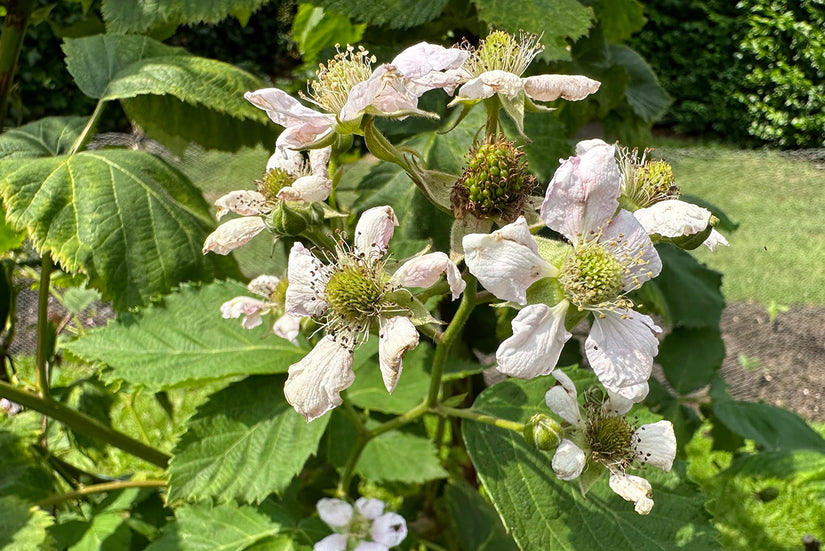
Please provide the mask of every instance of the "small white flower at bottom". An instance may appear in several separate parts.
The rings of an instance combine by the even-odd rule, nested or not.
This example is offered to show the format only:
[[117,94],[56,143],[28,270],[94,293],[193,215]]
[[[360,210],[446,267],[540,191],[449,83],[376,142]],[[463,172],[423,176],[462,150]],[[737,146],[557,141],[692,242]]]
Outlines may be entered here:
[[317,505],[318,515],[335,533],[326,537],[315,544],[314,551],[346,551],[350,549],[357,551],[386,551],[400,544],[407,535],[406,519],[396,513],[384,513],[385,504],[381,500],[362,498],[357,499],[354,506],[342,500],[331,498],[322,498]]

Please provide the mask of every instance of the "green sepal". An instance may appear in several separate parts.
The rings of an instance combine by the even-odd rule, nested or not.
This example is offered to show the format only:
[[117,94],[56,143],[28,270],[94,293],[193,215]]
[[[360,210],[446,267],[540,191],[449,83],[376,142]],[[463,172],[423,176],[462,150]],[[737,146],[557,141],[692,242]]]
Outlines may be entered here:
[[574,250],[569,244],[559,241],[538,236],[533,236],[538,248],[539,255],[555,267],[560,269],[565,259]]
[[693,250],[703,244],[710,234],[713,229],[712,225],[709,223],[703,231],[688,235],[671,238],[662,238],[661,242],[669,242],[684,250]]
[[556,110],[556,108],[548,107],[538,104],[534,102],[525,94],[525,101],[524,105],[526,110],[532,112],[551,112]]
[[416,298],[406,289],[402,288],[387,294],[384,297],[385,300],[393,302],[399,306],[409,310],[409,320],[416,326],[426,325],[432,323],[440,325],[444,323],[432,316],[423,303]]
[[589,461],[585,469],[578,478],[579,487],[582,495],[585,496],[593,486],[603,475],[607,470],[604,466],[597,462]]
[[527,99],[526,95],[522,89],[514,100],[503,94],[497,95],[504,110],[515,124],[520,136],[525,139],[529,143],[533,142],[524,132],[524,119],[525,103]]
[[307,228],[318,225],[324,220],[324,209],[316,204],[312,204],[297,202],[278,201],[274,208],[264,219],[268,228],[279,237],[284,236],[297,236],[304,232]]
[[[448,133],[457,127],[464,119],[470,112],[477,101],[468,102],[464,101],[461,101],[462,109],[461,111],[454,121],[444,130],[437,131],[438,134],[444,134]],[[454,99],[448,106],[449,107],[455,104],[458,99],[457,97],[455,101]]]

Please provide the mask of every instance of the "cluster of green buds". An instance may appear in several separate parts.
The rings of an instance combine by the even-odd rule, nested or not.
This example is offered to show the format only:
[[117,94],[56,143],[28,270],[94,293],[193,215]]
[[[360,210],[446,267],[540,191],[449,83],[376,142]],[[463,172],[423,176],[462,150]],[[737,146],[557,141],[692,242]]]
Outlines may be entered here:
[[264,173],[261,179],[255,182],[258,190],[266,199],[271,209],[264,217],[264,221],[268,229],[276,236],[296,236],[310,228],[319,226],[324,221],[324,209],[318,202],[284,201],[279,199],[278,194],[281,190],[292,185],[296,180],[295,176],[290,174],[284,169],[276,167],[268,170]]
[[487,137],[482,143],[474,145],[467,155],[467,164],[462,174],[454,186],[451,198],[454,212],[457,218],[462,218],[468,213],[479,219],[492,219],[506,223],[514,220],[523,213],[525,205],[535,185],[535,177],[528,172],[526,158],[523,151],[512,142],[500,135],[495,137]]

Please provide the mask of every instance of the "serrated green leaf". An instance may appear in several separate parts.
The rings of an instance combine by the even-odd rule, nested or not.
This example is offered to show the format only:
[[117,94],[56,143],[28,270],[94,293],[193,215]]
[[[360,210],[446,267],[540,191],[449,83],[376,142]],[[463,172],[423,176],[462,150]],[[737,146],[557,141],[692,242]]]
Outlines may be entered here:
[[493,506],[484,499],[475,488],[462,480],[447,486],[444,494],[452,525],[462,549],[466,551],[516,551],[518,548],[512,538],[506,531]]
[[424,368],[430,364],[432,357],[431,350],[426,344],[420,344],[416,349],[406,354],[403,361],[403,370],[397,386],[392,395],[387,392],[380,371],[377,354],[356,371],[356,378],[354,383],[346,392],[346,398],[361,408],[395,414],[402,414],[419,404],[427,394],[429,386],[429,377]]
[[94,516],[89,522],[85,523],[85,530],[81,538],[68,548],[68,551],[119,551],[130,548],[132,533],[122,513],[102,513]]
[[97,288],[119,310],[147,303],[154,296],[168,292],[180,281],[211,279],[225,260],[202,256],[201,246],[213,226],[209,218],[209,209],[199,192],[181,173],[158,158],[140,151],[105,150],[84,152],[69,156],[34,158],[14,158],[0,161],[0,188],[7,211],[7,220],[17,229],[25,228],[37,249],[50,252],[66,271],[87,273],[90,286]]
[[101,374],[105,380],[122,380],[154,390],[158,390],[240,375],[285,372],[289,365],[300,360],[306,351],[270,333],[266,325],[250,330],[243,329],[237,320],[221,320],[220,305],[233,297],[249,294],[244,286],[236,282],[225,281],[201,287],[188,286],[137,313],[123,314],[118,320],[67,345],[69,351],[85,360],[106,363],[111,369]]
[[[520,434],[489,425],[464,420],[462,431],[468,451],[482,482],[503,520],[522,550],[555,549],[667,550],[677,548],[701,551],[719,548],[704,509],[703,499],[697,488],[685,482],[674,472],[666,474],[649,467],[638,473],[650,480],[656,505],[648,516],[635,514],[633,506],[611,491],[604,476],[583,498],[576,484],[557,480],[551,466],[552,452],[542,452],[528,445]],[[552,382],[547,377],[527,381],[510,379],[481,392],[473,407],[478,411],[521,422],[538,412],[548,413],[543,396]]]
[[177,525],[177,542],[181,551],[241,551],[258,541],[270,536],[277,535],[281,528],[280,525],[253,507],[236,505],[228,503],[212,507],[206,504],[199,504],[183,507],[176,511]]
[[541,42],[546,48],[539,58],[548,61],[571,59],[567,47],[567,39],[574,40],[587,34],[594,18],[593,10],[574,0],[524,0],[515,5],[509,0],[472,0],[479,11],[479,17],[493,27],[515,33],[523,31],[543,34]]
[[86,123],[86,119],[82,117],[47,117],[32,123],[6,131],[0,140],[0,159],[58,156],[70,153],[72,146]]
[[599,0],[593,7],[606,39],[611,42],[620,43],[625,41],[632,35],[642,29],[645,23],[644,6],[636,0]]
[[11,496],[33,501],[44,498],[51,492],[52,484],[50,473],[39,456],[34,454],[32,446],[38,439],[42,430],[42,417],[34,412],[23,412],[14,416],[0,419],[0,450],[4,450],[0,456],[0,495]]
[[253,12],[271,0],[199,0],[195,1],[169,0],[159,2],[155,0],[103,0],[102,12],[110,33],[142,32],[162,24],[183,24],[216,23],[227,17],[239,14],[245,11]]
[[352,19],[376,26],[386,26],[393,29],[400,29],[407,28],[422,24],[435,19],[443,10],[448,0],[421,0],[414,2],[410,2],[403,0],[365,0],[357,2],[352,2],[348,0],[310,0],[315,4],[332,11],[349,15]]
[[725,302],[720,290],[721,284],[721,274],[696,261],[691,255],[670,244],[658,244],[656,248],[662,260],[663,268],[659,276],[647,284],[658,287],[665,299],[667,307],[667,317],[675,325],[695,328],[708,327],[718,327],[719,321]]
[[49,548],[49,537],[46,529],[53,523],[53,518],[46,512],[29,504],[16,497],[4,495],[0,500],[0,551],[44,551]]
[[660,344],[657,361],[663,368],[666,379],[679,394],[688,394],[708,385],[712,382],[725,357],[725,348],[719,328],[709,327],[695,328],[675,327]]
[[353,24],[347,16],[333,12],[326,11],[321,7],[317,7],[310,4],[300,4],[294,19],[291,33],[302,55],[304,63],[308,66],[316,62],[321,51],[333,44],[356,44],[360,41],[366,24]]
[[672,100],[661,86],[655,74],[651,68],[639,54],[627,46],[611,43],[608,47],[613,62],[626,70],[630,78],[625,91],[628,102],[639,117],[648,123],[653,123],[664,115]]
[[411,483],[421,483],[435,479],[445,478],[448,474],[441,466],[432,441],[424,437],[409,433],[397,431],[391,431],[373,439],[367,444],[355,469],[356,473],[367,480],[376,482],[387,481],[395,481]]
[[255,376],[233,384],[213,396],[188,423],[188,428],[175,449],[169,468],[169,501],[212,499],[223,502],[235,499],[245,502],[259,502],[271,493],[280,493],[301,469],[309,456],[315,453],[328,421],[329,415],[308,423],[286,402],[283,393],[284,377]]

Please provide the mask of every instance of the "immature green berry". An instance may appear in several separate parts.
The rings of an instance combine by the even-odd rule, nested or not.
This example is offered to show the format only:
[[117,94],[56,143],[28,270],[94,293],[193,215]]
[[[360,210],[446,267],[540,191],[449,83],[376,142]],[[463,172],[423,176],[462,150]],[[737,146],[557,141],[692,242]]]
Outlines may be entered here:
[[596,241],[591,241],[580,244],[564,261],[559,278],[566,295],[574,304],[580,307],[596,306],[614,300],[621,294],[624,282],[623,278],[626,269],[616,256]]
[[648,154],[653,150],[645,149],[640,159],[637,149],[618,148],[618,159],[622,180],[622,195],[620,199],[620,204],[629,210],[634,211],[668,199],[679,199],[680,191],[675,182],[672,166],[664,160],[649,159]]
[[599,415],[588,418],[585,436],[594,459],[607,465],[622,463],[628,463],[634,459],[635,453],[633,442],[635,429],[623,416]]

